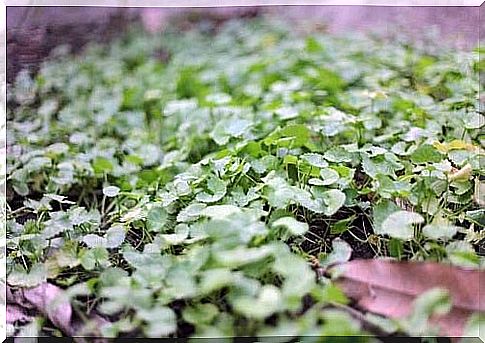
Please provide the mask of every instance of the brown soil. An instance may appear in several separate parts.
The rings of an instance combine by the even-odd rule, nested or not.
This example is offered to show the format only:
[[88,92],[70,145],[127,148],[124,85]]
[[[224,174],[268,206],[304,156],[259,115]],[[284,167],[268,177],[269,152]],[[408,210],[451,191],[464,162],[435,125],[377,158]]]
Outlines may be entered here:
[[[310,229],[305,235],[303,242],[299,245],[302,250],[310,255],[317,256],[321,253],[327,253],[331,251],[333,238],[339,237],[350,245],[352,249],[352,254],[351,259],[361,258],[366,259],[374,258],[376,254],[370,243],[361,241],[366,241],[373,232],[371,223],[369,218],[369,214],[362,211],[361,209],[355,207],[353,208],[343,208],[331,217],[321,216],[314,216],[309,223]],[[353,217],[353,218],[348,224],[348,230],[340,234],[336,233],[331,233],[331,226],[337,222]]]

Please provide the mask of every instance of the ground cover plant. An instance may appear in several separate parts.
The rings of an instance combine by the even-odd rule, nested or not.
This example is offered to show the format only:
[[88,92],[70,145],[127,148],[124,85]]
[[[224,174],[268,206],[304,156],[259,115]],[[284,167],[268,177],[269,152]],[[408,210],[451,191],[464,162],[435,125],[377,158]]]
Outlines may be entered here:
[[[483,116],[478,105],[479,70],[478,51],[451,51],[438,43],[422,45],[370,36],[336,37],[318,31],[292,32],[285,23],[254,19],[232,20],[222,24],[200,21],[181,31],[175,25],[162,34],[151,36],[135,31],[108,46],[91,45],[83,54],[72,56],[61,46],[34,76],[22,71],[8,91],[7,258],[10,335],[94,335],[110,337],[265,336],[306,336],[307,341],[317,341],[328,335],[358,335],[362,341],[373,341],[372,335],[393,334],[432,335],[438,332],[426,319],[451,311],[450,295],[440,289],[421,294],[419,279],[408,303],[411,313],[400,320],[363,312],[348,293],[349,282],[336,282],[331,267],[352,260],[367,259],[380,264],[385,258],[403,262],[392,269],[397,278],[416,280],[404,261],[430,261],[432,274],[479,270],[485,221],[483,167]],[[479,322],[478,309],[463,306],[470,312],[459,331],[464,333]],[[45,298],[57,300],[47,307]],[[450,265],[455,269],[435,269]]]

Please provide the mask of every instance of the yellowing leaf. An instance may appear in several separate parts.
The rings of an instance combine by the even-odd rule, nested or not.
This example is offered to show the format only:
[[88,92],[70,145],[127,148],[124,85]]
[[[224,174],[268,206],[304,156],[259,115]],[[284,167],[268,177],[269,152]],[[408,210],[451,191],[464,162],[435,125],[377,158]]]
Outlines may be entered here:
[[467,180],[470,178],[472,171],[472,167],[468,162],[466,165],[459,170],[450,174],[449,174],[448,178],[450,181],[461,180]]
[[438,151],[442,153],[446,153],[452,150],[462,150],[473,151],[477,150],[477,147],[476,147],[472,144],[465,142],[462,140],[452,140],[454,141],[441,143],[442,142],[435,142],[433,145]]

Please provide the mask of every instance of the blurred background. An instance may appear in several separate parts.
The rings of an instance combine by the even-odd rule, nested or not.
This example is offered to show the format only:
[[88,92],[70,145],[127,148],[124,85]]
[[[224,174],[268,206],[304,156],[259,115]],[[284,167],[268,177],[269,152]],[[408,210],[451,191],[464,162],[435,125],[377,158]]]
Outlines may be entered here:
[[180,18],[181,23],[196,20],[224,21],[235,17],[276,16],[287,21],[289,26],[294,22],[311,22],[323,31],[338,34],[349,34],[365,32],[376,32],[383,35],[390,35],[398,32],[418,40],[424,37],[431,37],[457,49],[472,49],[478,46],[480,26],[485,27],[480,17],[485,18],[485,4],[480,7],[397,7],[375,6],[276,6],[252,7],[177,8],[86,7],[7,7],[7,83],[12,82],[19,71],[25,67],[34,71],[41,61],[47,57],[52,49],[61,44],[69,44],[73,52],[80,51],[85,44],[92,41],[99,42],[108,42],[121,34],[134,25],[140,24],[148,34],[162,30],[175,18]]

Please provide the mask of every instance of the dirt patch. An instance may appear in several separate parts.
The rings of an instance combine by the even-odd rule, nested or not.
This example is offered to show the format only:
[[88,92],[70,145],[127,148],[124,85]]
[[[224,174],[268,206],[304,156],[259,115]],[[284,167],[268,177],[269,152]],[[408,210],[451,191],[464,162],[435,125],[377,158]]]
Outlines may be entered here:
[[[376,257],[376,251],[372,244],[371,237],[373,233],[372,226],[369,213],[364,212],[361,208],[353,207],[351,208],[344,208],[340,210],[334,215],[330,217],[319,215],[315,215],[310,219],[308,232],[303,236],[303,240],[299,244],[300,249],[313,256],[317,256],[321,253],[329,253],[332,249],[332,242],[335,238],[339,237],[350,245],[352,249],[352,259],[367,259]],[[332,229],[337,224],[342,228],[343,232],[338,232]]]

